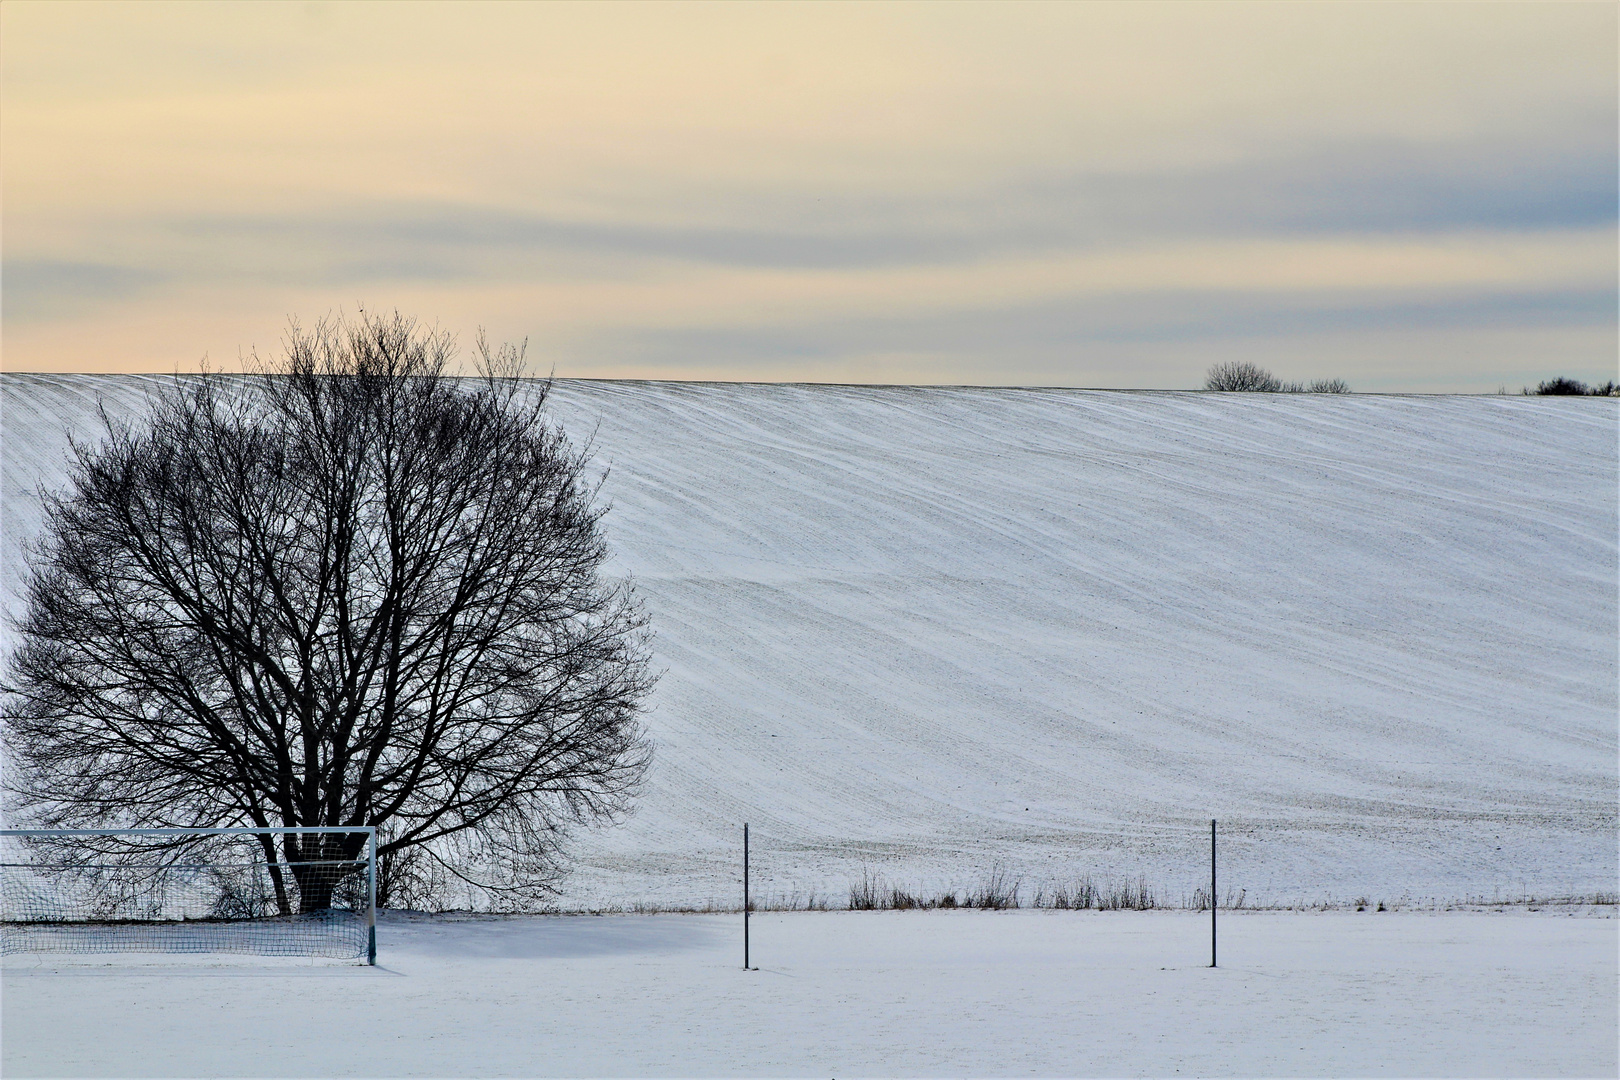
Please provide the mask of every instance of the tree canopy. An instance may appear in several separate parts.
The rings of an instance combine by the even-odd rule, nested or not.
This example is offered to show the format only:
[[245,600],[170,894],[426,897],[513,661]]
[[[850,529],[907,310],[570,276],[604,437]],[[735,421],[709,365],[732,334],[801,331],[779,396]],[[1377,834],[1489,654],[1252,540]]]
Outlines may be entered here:
[[[45,530],[31,548],[27,605],[8,672],[4,713],[12,818],[47,827],[378,825],[383,888],[395,902],[429,903],[463,884],[498,906],[528,906],[552,888],[568,827],[624,813],[650,758],[638,715],[650,688],[647,620],[629,582],[606,579],[599,480],[544,408],[550,383],[523,378],[522,349],[477,344],[478,376],[450,375],[455,342],[404,317],[361,316],[289,329],[284,356],[272,364],[253,357],[250,374],[176,378],[138,424],[109,420],[98,445],[75,443],[67,488],[45,496]],[[354,858],[358,837],[287,837],[283,858]],[[301,890],[305,910],[324,906],[319,884]]]

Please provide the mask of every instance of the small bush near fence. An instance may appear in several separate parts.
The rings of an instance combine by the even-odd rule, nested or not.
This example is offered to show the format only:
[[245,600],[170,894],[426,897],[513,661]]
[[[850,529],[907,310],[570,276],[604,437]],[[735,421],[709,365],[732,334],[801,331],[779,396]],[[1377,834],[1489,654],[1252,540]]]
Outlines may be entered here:
[[[1143,877],[1099,883],[1088,875],[1068,883],[1039,887],[1027,903],[1020,896],[1022,881],[997,868],[976,887],[960,891],[953,889],[935,893],[889,883],[881,876],[864,871],[860,880],[851,883],[848,906],[850,910],[911,910],[956,909],[1006,910],[1024,907],[1067,910],[1149,910],[1163,906]],[[1242,906],[1241,898],[1226,897],[1226,906]],[[1192,906],[1202,909],[1208,901],[1196,897]]]
[[978,887],[959,892],[954,889],[932,894],[904,886],[888,884],[882,876],[863,871],[861,880],[851,883],[848,906],[850,910],[893,910],[972,909],[1001,910],[1019,907],[1020,882],[998,868]]

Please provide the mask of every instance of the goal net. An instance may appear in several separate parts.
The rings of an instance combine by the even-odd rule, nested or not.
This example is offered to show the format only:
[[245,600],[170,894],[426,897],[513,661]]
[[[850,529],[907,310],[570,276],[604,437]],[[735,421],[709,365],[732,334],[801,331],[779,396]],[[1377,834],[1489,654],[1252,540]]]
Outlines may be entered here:
[[7,953],[217,952],[375,959],[375,830],[370,828],[281,828],[265,829],[0,830],[0,951]]

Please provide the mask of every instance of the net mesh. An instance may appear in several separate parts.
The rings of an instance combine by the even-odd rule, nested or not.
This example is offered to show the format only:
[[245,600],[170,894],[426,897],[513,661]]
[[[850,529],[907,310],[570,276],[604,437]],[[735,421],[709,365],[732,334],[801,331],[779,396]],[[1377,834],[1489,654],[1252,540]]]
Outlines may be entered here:
[[260,836],[237,834],[140,835],[108,833],[89,836],[0,835],[0,951],[7,953],[215,952],[344,958],[367,957],[370,938],[370,875],[364,833],[316,834],[272,837],[275,859],[267,857]]

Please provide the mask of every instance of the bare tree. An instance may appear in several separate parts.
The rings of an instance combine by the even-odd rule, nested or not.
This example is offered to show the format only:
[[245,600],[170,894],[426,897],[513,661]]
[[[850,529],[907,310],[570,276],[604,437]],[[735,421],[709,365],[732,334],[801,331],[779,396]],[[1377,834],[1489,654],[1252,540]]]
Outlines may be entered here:
[[[542,411],[549,384],[524,379],[521,349],[478,346],[480,378],[447,375],[454,341],[398,315],[291,327],[282,364],[252,360],[251,375],[182,378],[156,396],[149,421],[134,426],[107,419],[100,446],[76,444],[68,488],[45,499],[46,531],[32,549],[28,601],[2,707],[14,814],[45,827],[378,825],[386,888],[466,882],[501,906],[527,906],[553,889],[566,828],[625,811],[650,755],[636,716],[651,686],[645,617],[628,583],[604,580],[603,506],[586,461]],[[356,859],[361,836],[284,838],[284,863]],[[335,883],[318,875],[296,882],[303,911],[325,909]]]

